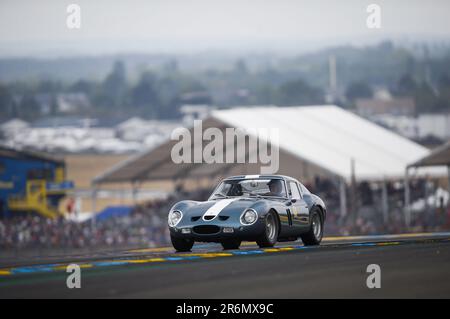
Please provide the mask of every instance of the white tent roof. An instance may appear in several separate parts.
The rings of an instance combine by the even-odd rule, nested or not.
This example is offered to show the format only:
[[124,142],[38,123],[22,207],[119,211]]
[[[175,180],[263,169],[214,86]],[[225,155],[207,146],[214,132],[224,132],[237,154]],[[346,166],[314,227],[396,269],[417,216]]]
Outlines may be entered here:
[[[228,110],[212,111],[212,117],[233,127],[254,128],[278,128],[280,137],[278,147],[294,155],[317,165],[344,178],[348,181],[351,179],[351,162],[353,158],[355,165],[355,175],[358,180],[364,179],[379,180],[385,178],[398,178],[404,176],[407,165],[429,154],[428,149],[401,136],[339,107],[331,105],[332,106],[280,107],[268,107],[236,108]],[[426,169],[426,173],[437,174],[445,173],[435,169]]]

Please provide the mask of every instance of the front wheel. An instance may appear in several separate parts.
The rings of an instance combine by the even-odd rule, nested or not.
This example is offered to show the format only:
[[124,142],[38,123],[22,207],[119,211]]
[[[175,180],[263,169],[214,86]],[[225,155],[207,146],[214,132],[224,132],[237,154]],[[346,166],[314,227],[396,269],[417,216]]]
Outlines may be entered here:
[[190,239],[179,238],[171,236],[171,240],[172,244],[176,251],[181,252],[190,252],[194,244],[194,240]]
[[301,238],[305,246],[319,245],[322,239],[323,233],[323,222],[321,216],[321,215],[317,209],[315,209],[311,214],[311,223],[309,231],[303,235],[301,235]]
[[266,215],[265,222],[265,231],[264,233],[259,240],[256,241],[259,247],[262,248],[268,247],[272,247],[276,244],[279,232],[279,226],[277,218],[273,212],[271,212]]

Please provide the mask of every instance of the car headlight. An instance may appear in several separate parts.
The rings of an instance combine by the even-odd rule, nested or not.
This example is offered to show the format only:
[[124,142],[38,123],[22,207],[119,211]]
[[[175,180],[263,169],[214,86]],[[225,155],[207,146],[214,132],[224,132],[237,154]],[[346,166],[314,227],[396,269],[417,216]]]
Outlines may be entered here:
[[241,216],[241,223],[245,225],[250,225],[255,223],[258,217],[258,216],[257,212],[253,209],[246,209],[242,215]]
[[182,214],[181,211],[175,210],[173,211],[171,211],[168,216],[168,223],[170,227],[174,227],[179,223],[182,218]]

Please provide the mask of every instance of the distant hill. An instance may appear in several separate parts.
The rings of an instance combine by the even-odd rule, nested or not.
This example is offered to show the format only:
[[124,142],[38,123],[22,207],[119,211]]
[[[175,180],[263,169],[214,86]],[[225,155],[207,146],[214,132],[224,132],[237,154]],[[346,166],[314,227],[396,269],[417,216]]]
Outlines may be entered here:
[[122,60],[131,66],[130,70],[140,65],[144,67],[150,67],[160,65],[170,59],[171,57],[155,55],[136,55],[117,55],[72,57],[51,59],[15,58],[0,59],[0,81],[8,82],[17,80],[50,79],[59,79],[65,81],[75,81],[81,79],[94,79],[92,80],[102,79],[109,73],[115,60]]
[[[429,75],[432,81],[436,81],[447,70],[450,63],[450,49],[449,45],[431,46],[422,45],[410,46],[395,45],[387,41],[379,44],[365,47],[345,46],[333,47],[302,55],[250,54],[240,56],[235,54],[213,51],[190,55],[150,54],[131,54],[69,57],[49,59],[25,58],[0,58],[0,82],[24,81],[50,79],[72,82],[82,79],[93,80],[103,80],[111,70],[115,61],[122,60],[126,67],[128,80],[135,81],[143,70],[150,69],[171,72],[175,68],[194,75],[208,87],[215,75],[224,70],[233,70],[239,61],[244,61],[246,69],[255,75],[245,86],[249,87],[263,79],[273,83],[281,83],[285,81],[301,78],[310,84],[325,89],[328,85],[328,60],[331,55],[335,56],[337,63],[337,74],[340,87],[345,87],[350,83],[363,80],[372,85],[391,86],[404,74],[411,74],[420,79]],[[216,76],[217,80],[223,81],[222,76]],[[241,81],[246,80],[241,76],[237,76]]]
[[[177,67],[187,71],[203,71],[209,69],[219,70],[224,69],[231,68],[239,56],[231,54],[225,54],[217,52],[205,52],[194,55],[144,54],[128,54],[114,55],[70,57],[46,59],[40,58],[6,58],[0,59],[0,81],[7,82],[20,80],[55,79],[72,82],[81,79],[99,80],[104,78],[110,71],[115,61],[120,60],[124,62],[131,78],[133,78],[143,70],[148,69],[156,69],[165,67],[176,60]],[[266,65],[276,58],[270,55],[258,54],[253,54],[248,59],[248,65],[258,68],[262,65]]]

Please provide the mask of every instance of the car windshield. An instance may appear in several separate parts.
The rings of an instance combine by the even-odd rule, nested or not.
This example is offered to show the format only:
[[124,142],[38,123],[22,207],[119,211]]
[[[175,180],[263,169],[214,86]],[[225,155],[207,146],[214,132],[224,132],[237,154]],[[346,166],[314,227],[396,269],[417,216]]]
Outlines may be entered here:
[[215,192],[211,195],[211,199],[246,196],[250,197],[254,196],[259,197],[286,197],[286,193],[285,184],[282,179],[242,179],[240,180],[228,180],[224,181],[216,188]]

